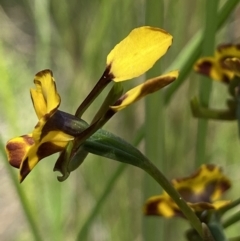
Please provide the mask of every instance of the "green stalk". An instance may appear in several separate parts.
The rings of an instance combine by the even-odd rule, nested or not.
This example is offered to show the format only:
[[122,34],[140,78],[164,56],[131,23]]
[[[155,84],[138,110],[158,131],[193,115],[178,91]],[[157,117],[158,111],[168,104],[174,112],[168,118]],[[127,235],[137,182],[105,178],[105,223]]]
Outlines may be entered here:
[[238,211],[238,212],[234,214],[226,220],[222,223],[224,224],[222,224],[224,228],[227,228],[232,225],[235,224],[235,223],[240,221],[240,211]]
[[[200,56],[201,52],[201,47],[205,36],[203,31],[198,31],[192,38],[183,49],[172,64],[168,69],[169,70],[175,69],[176,68],[180,69],[180,74],[177,81],[170,85],[168,89],[166,90],[165,94],[164,103],[167,105],[171,100],[174,94],[179,88],[183,83],[191,70],[193,65]],[[226,1],[225,5],[222,7],[218,14],[216,18],[217,24],[217,29],[219,30],[225,22],[226,20],[232,12],[239,2],[239,0],[233,0],[229,1]]]
[[[213,56],[215,47],[215,36],[217,29],[217,12],[218,8],[219,0],[206,0],[205,5],[206,9],[205,22],[205,27],[204,36],[208,36],[203,39],[202,50],[203,48],[203,56]],[[197,140],[196,147],[196,156],[195,160],[196,162],[196,166],[200,166],[204,161],[206,154],[207,130],[208,132],[208,120],[204,119],[199,119],[198,122]],[[201,77],[200,82],[199,98],[204,107],[207,107],[209,103],[212,86],[212,81],[207,77]]]
[[[145,99],[145,150],[146,156],[148,156],[150,160],[154,160],[155,165],[159,166],[163,171],[164,161],[165,160],[164,153],[165,150],[164,121],[163,94],[159,92],[151,95]],[[145,9],[146,25],[155,26],[163,28],[164,15],[159,13],[164,13],[164,0],[147,0],[145,3]],[[164,239],[164,233],[163,220],[157,220],[149,218],[143,218],[143,240],[148,240],[155,241],[159,240]],[[157,184],[147,175],[145,175],[143,181],[143,199],[145,200],[156,193],[160,193],[161,190]],[[146,79],[157,76],[161,73],[161,63],[157,62],[154,67],[154,68],[147,72]]]
[[[19,201],[20,199],[21,206],[23,209],[24,214],[28,222],[29,228],[30,226],[31,233],[35,241],[42,241],[42,239],[41,237],[38,229],[32,212],[30,206],[28,202],[25,194],[22,190],[21,185],[20,185],[18,180],[16,174],[13,169],[9,164],[7,161],[5,163],[5,165],[7,170],[14,187],[18,195]],[[5,153],[4,145],[1,139],[0,142],[0,151],[1,153]],[[7,159],[5,156],[4,160],[7,160]]]

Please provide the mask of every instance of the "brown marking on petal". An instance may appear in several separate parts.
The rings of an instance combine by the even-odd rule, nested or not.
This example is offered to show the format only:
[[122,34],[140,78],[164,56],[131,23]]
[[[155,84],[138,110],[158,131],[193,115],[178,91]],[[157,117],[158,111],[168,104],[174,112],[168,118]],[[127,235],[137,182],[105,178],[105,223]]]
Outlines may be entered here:
[[41,144],[37,151],[37,153],[36,153],[39,158],[39,160],[40,160],[55,153],[62,151],[64,148],[61,147],[54,144],[50,142],[46,142],[42,144]]
[[222,77],[224,78],[222,79],[225,84],[229,84],[230,82],[230,78],[226,75],[224,73]]
[[29,145],[33,145],[34,143],[34,142],[33,138],[27,135],[23,135],[25,136],[22,136],[26,144],[27,143]]
[[[41,141],[44,137],[45,136],[51,131],[53,131],[58,130],[58,129],[55,124],[54,121],[51,121],[51,118],[53,114],[52,112],[53,112],[52,110],[51,112],[44,115],[43,118],[45,119],[44,122],[46,123],[43,127],[41,133],[40,140],[38,141]],[[57,111],[55,110],[54,110],[55,113]]]
[[6,148],[8,160],[11,166],[16,167],[14,168],[19,168],[21,164],[22,160],[23,155],[24,157],[25,152],[22,146],[24,144],[14,143],[9,142],[8,144],[7,142]]
[[154,200],[156,201],[152,201],[146,204],[145,207],[145,211],[144,209],[145,215],[155,215],[159,216],[158,210],[158,206],[161,201],[162,200]]
[[172,82],[176,79],[176,77],[168,76],[160,78],[162,79],[159,82],[159,78],[155,78],[144,83],[144,84],[141,89],[141,96],[144,96],[151,93],[155,92],[155,91],[160,89],[164,87]]
[[[151,200],[145,204],[144,210],[144,214],[146,215],[157,216],[163,216],[161,212],[159,212],[159,210],[158,206],[161,205],[162,200]],[[172,213],[173,211],[173,216],[184,217],[183,213],[179,210],[177,206],[173,205],[171,198],[169,201],[168,199],[169,205],[170,203],[169,208],[171,207]]]
[[124,100],[128,97],[128,93],[127,95],[126,93],[120,97],[114,104],[113,106],[117,106],[121,105]]
[[23,142],[11,142],[11,141],[7,143],[6,148],[9,164],[16,168],[20,168],[21,162],[22,164],[22,159],[26,153],[26,149],[25,151],[26,145],[29,146],[30,146],[34,144],[34,142],[33,138],[26,135],[21,137],[23,137]]
[[50,74],[53,78],[53,74],[51,70],[50,69],[46,69],[44,70],[43,70],[37,73],[35,76],[42,77],[45,75],[47,75],[49,72]]
[[224,179],[222,180],[218,183],[218,187],[222,192],[222,193],[229,189],[231,187],[231,183]]
[[240,44],[237,44],[235,45],[238,50],[240,50]]
[[28,159],[27,157],[24,161],[20,171],[20,182],[22,182],[31,171],[31,170],[28,163]]
[[223,52],[221,51],[227,48],[229,48],[235,45],[232,45],[234,44],[228,43],[226,44],[222,44],[217,47],[217,49],[219,52]]
[[197,72],[207,76],[210,76],[211,69],[212,67],[212,63],[209,61],[204,61],[204,62],[197,64],[196,69]]
[[210,164],[206,164],[205,166],[208,170],[212,172],[214,170],[217,168],[219,169],[219,167],[214,166],[216,165]]
[[191,181],[191,179],[195,179],[196,177],[200,175],[201,171],[201,169],[199,169],[194,172],[194,173],[187,177],[179,178],[174,179],[174,181],[175,181],[179,183],[184,182],[182,181],[186,181],[190,179]]
[[35,126],[35,128],[39,128],[40,126],[40,122],[38,122]]
[[[201,174],[202,170],[202,168],[200,168],[197,170],[192,174],[186,177],[181,178],[177,178],[173,180],[177,182],[178,182],[178,183],[189,180],[194,179]],[[204,165],[209,171],[213,171],[216,168],[220,169],[218,168],[220,167],[218,167],[213,164],[206,164]]]

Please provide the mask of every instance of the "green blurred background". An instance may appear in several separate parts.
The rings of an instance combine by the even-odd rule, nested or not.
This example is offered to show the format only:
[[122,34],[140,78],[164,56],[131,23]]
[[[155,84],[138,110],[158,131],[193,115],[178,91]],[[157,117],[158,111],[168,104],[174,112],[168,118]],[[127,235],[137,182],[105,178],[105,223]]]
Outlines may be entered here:
[[[74,112],[98,80],[105,68],[106,57],[110,50],[135,27],[149,24],[166,29],[174,38],[172,47],[148,76],[164,73],[175,60],[174,69],[182,67],[182,60],[191,56],[190,41],[197,32],[205,27],[206,4],[210,1],[174,0],[139,1],[135,0],[110,1],[104,0],[61,0],[0,0],[0,107],[1,145],[0,168],[0,240],[18,241],[33,240],[56,240],[125,241],[184,240],[183,234],[185,229],[189,227],[187,221],[180,219],[167,220],[156,217],[143,217],[142,206],[146,198],[162,192],[156,183],[141,170],[131,166],[123,166],[116,162],[95,156],[89,155],[82,165],[63,184],[57,181],[57,174],[52,172],[53,167],[58,155],[46,158],[38,165],[21,185],[16,180],[18,174],[16,170],[9,166],[3,148],[8,139],[31,132],[37,122],[30,98],[29,90],[33,86],[33,77],[39,71],[49,67],[53,72],[62,101],[60,109],[70,113]],[[226,198],[235,199],[239,197],[240,168],[239,163],[240,149],[236,122],[209,121],[204,143],[205,153],[199,162],[197,153],[197,137],[199,130],[198,120],[191,117],[189,101],[194,95],[198,95],[201,78],[192,71],[166,102],[168,87],[159,93],[159,102],[152,102],[153,111],[160,119],[157,131],[148,119],[145,133],[155,133],[151,138],[154,145],[159,145],[160,154],[157,160],[153,160],[169,179],[189,175],[202,163],[214,163],[222,166],[225,173],[231,177],[234,185]],[[141,133],[141,126],[147,121],[145,101],[140,101],[114,117],[105,128],[134,144]],[[221,43],[238,43],[240,35],[240,6],[236,5],[223,26],[216,34],[215,46]],[[228,95],[225,85],[214,82],[211,94],[210,105],[219,108],[224,108]],[[90,121],[107,92],[104,92],[85,114],[83,119]],[[142,77],[124,84],[127,90],[146,79]],[[240,234],[236,226],[226,229],[230,237]],[[137,146],[144,152],[146,147],[144,140]],[[219,4],[219,9],[229,1],[221,0]],[[144,235],[143,229],[148,226],[148,230]],[[147,233],[155,233],[152,238]],[[148,137],[148,146],[152,144]],[[101,202],[104,190],[106,194]],[[204,41],[209,38],[205,34]],[[156,144],[156,136],[160,138]],[[95,207],[100,203],[100,209]],[[89,223],[89,214],[92,218]]]

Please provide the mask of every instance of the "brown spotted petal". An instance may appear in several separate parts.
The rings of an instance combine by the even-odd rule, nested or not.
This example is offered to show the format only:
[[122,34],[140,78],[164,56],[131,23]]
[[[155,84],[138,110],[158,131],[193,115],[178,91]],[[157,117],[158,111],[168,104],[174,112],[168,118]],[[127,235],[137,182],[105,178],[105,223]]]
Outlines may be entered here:
[[219,81],[226,83],[229,83],[234,76],[234,72],[229,66],[226,62],[225,60],[229,58],[240,58],[240,45],[229,44],[219,45],[213,57],[205,57],[201,58],[195,63],[194,68],[195,71],[201,74],[208,76],[213,79]]
[[27,135],[26,135],[14,138],[8,141],[6,147],[6,151],[8,160],[11,165],[17,168],[19,168],[21,164],[28,152],[32,145],[34,145],[34,141],[31,134]]
[[202,57],[204,58],[200,58],[196,63],[195,62],[194,69],[196,72],[209,77],[214,80],[221,81],[219,82],[229,83],[233,76],[232,72],[227,69],[228,68],[223,68],[218,60],[212,57]]
[[155,196],[152,197],[147,200],[143,208],[143,211],[145,215],[163,216],[163,217],[170,218],[176,216],[182,216],[182,214],[179,209],[178,207],[170,197],[164,192],[163,195]]
[[43,143],[36,143],[30,147],[26,156],[25,154],[25,156],[21,163],[20,168],[20,170],[19,179],[21,183],[31,171],[37,164],[40,160],[55,153],[62,151],[66,146],[68,142],[45,142]]
[[178,76],[178,71],[173,71],[164,75],[153,78],[148,80],[142,84],[132,89],[126,93],[112,106],[110,108],[115,111],[119,111],[123,109],[129,105],[139,100],[147,95],[155,92],[159,90],[169,84],[173,82]]

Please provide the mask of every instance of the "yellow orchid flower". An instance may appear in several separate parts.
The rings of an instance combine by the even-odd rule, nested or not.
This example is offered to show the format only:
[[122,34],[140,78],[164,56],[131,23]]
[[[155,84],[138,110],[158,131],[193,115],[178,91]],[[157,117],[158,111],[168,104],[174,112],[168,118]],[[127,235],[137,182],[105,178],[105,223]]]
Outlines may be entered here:
[[112,50],[107,57],[107,67],[109,75],[114,82],[119,82],[137,77],[143,74],[152,67],[159,58],[163,56],[172,44],[172,36],[163,29],[146,26],[142,26],[131,31],[129,35],[118,44]]
[[149,94],[150,94],[157,91],[162,88],[171,83],[178,77],[178,71],[172,71],[167,74],[153,78],[148,80],[142,84],[139,85],[125,93],[122,97],[121,96],[114,106],[110,106],[111,109],[115,111],[119,111],[123,109],[129,105],[135,102]]
[[36,74],[34,81],[36,89],[31,89],[30,91],[34,108],[39,120],[32,133],[11,139],[7,142],[6,149],[8,159],[11,165],[20,169],[20,173],[19,178],[21,183],[24,179],[40,160],[55,153],[63,150],[69,141],[74,137],[59,130],[56,124],[56,119],[59,119],[61,113],[57,109],[60,104],[60,97],[57,92],[54,79],[50,70],[45,70]]
[[[36,88],[30,90],[35,111],[39,120],[32,133],[11,139],[6,146],[6,150],[9,162],[13,166],[20,169],[20,182],[24,179],[40,160],[54,153],[59,152],[64,150],[69,141],[75,139],[74,145],[71,151],[69,148],[68,158],[73,157],[84,141],[97,131],[107,121],[111,118],[114,113],[145,96],[162,88],[176,79],[178,75],[178,71],[174,71],[164,75],[151,79],[129,91],[116,102],[121,93],[114,99],[107,100],[107,104],[105,103],[92,124],[88,127],[84,126],[84,121],[80,119],[82,115],[92,102],[111,81],[119,82],[139,76],[149,70],[160,57],[164,55],[172,43],[172,36],[163,29],[146,26],[133,29],[128,36],[113,48],[107,57],[107,66],[102,76],[90,93],[77,109],[75,116],[60,111],[58,108],[60,104],[60,97],[57,92],[55,83],[50,70],[45,70],[36,74],[34,81]],[[63,154],[64,158],[60,158],[57,162],[58,170],[65,174],[69,163]]]
[[[200,213],[205,210],[214,209],[216,210],[230,203],[230,201],[224,200],[219,200],[222,194],[231,187],[231,183],[229,179],[222,172],[220,168],[214,165],[209,164],[207,165],[202,165],[199,170],[190,176],[183,178],[176,179],[172,180],[172,184],[182,197],[188,204],[196,213]],[[144,207],[144,213],[147,215],[155,215],[162,216],[168,218],[172,217],[177,216],[183,217],[183,215],[178,207],[167,193],[164,191],[162,195],[150,197],[147,201]]]
[[240,46],[238,43],[237,45],[231,44],[226,44],[224,45],[220,45],[215,52],[214,56],[212,57],[205,57],[201,58],[195,63],[194,68],[195,71],[201,74],[208,76],[214,80],[220,81],[228,84],[233,77],[234,77],[234,73],[230,67],[226,64],[225,60],[229,58],[234,58],[232,57],[240,58]]

